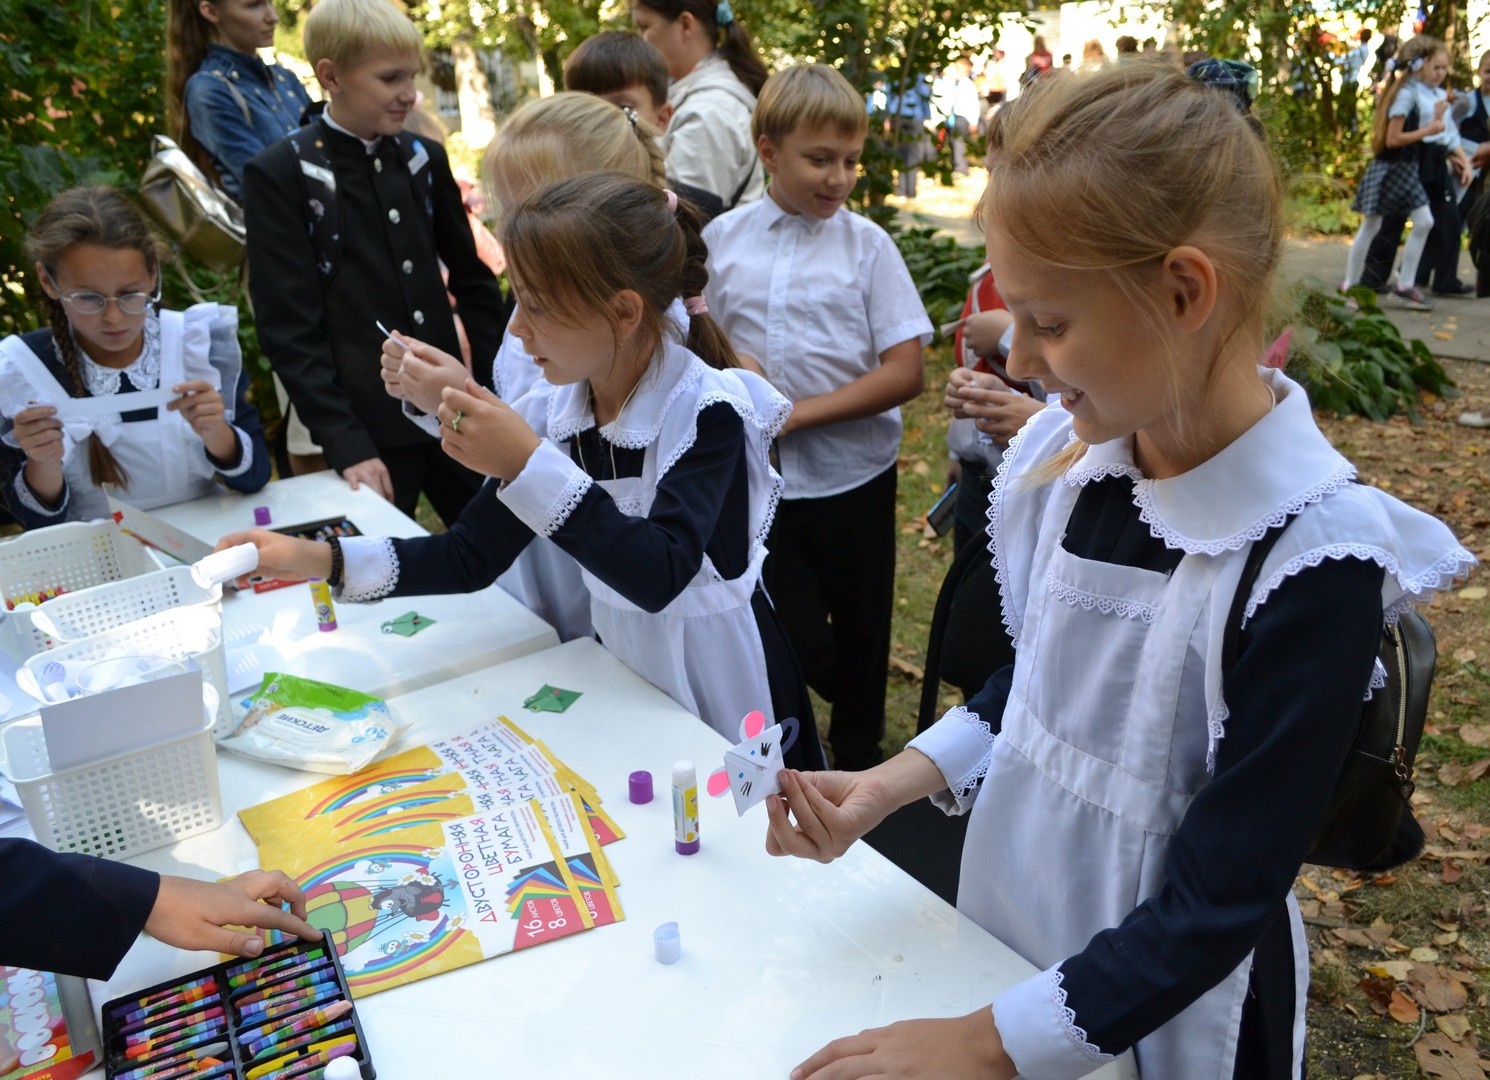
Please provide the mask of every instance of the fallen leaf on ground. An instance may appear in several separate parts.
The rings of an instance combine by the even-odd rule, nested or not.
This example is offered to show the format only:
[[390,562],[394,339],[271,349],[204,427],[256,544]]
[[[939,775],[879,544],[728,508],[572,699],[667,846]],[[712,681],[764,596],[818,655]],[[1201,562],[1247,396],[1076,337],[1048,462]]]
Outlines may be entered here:
[[1393,991],[1388,1008],[1388,1015],[1399,1023],[1408,1024],[1416,1024],[1420,1016],[1420,1009],[1414,1000],[1400,991]]
[[1411,970],[1410,979],[1415,989],[1414,995],[1419,1002],[1431,1011],[1438,1013],[1451,1013],[1463,1008],[1467,1001],[1467,992],[1462,984],[1448,977],[1442,970],[1426,965],[1420,965]]
[[1470,1029],[1469,1021],[1462,1015],[1455,1014],[1435,1017],[1435,1024],[1441,1032],[1456,1043],[1461,1042]]
[[1458,591],[1459,598],[1466,600],[1484,600],[1490,593],[1490,589],[1485,586],[1468,586]]
[[1485,1080],[1484,1070],[1479,1064],[1479,1055],[1475,1049],[1457,1044],[1439,1032],[1430,1032],[1418,1041],[1413,1048],[1420,1068],[1427,1076],[1445,1080]]
[[1364,970],[1378,977],[1391,979],[1395,982],[1403,982],[1407,981],[1409,973],[1416,966],[1413,961],[1407,960],[1395,961],[1379,961],[1363,965]]

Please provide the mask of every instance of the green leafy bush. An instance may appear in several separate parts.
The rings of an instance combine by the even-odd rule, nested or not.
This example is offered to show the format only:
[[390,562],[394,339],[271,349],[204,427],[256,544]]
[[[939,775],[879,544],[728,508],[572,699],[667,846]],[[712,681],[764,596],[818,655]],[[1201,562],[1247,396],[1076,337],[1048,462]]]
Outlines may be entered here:
[[970,275],[982,265],[984,258],[981,248],[960,245],[953,237],[938,233],[936,228],[928,226],[901,227],[893,218],[885,226],[894,238],[933,324],[939,325],[959,318],[970,287]]
[[1306,387],[1312,406],[1342,415],[1357,414],[1382,422],[1401,410],[1416,424],[1420,419],[1417,409],[1420,393],[1427,392],[1446,397],[1458,396],[1454,382],[1420,339],[1406,340],[1378,305],[1371,289],[1358,287],[1348,293],[1359,309],[1352,311],[1346,296],[1314,286],[1299,285],[1293,298],[1297,306],[1296,329],[1291,345],[1288,370]]

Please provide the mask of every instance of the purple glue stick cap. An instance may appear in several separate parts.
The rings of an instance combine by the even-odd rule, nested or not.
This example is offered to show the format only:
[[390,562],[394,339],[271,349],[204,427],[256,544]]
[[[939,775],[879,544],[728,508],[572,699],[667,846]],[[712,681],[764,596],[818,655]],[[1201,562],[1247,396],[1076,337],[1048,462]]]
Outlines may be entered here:
[[655,929],[653,936],[655,958],[661,964],[672,964],[677,962],[681,955],[681,946],[678,922],[666,922]]
[[653,779],[649,771],[643,770],[631,772],[628,779],[629,796],[630,802],[634,804],[643,804],[650,803],[654,798]]
[[255,525],[263,528],[271,523],[271,515],[269,507],[265,506],[256,506],[253,510]]

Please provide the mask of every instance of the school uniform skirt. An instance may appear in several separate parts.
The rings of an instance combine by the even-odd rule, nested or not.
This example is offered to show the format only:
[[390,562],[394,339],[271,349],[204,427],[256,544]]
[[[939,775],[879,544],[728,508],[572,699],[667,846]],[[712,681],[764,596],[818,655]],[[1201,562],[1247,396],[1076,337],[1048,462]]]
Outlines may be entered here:
[[1408,160],[1386,161],[1376,158],[1370,163],[1358,186],[1352,204],[1352,210],[1367,216],[1406,216],[1419,207],[1427,204],[1429,200],[1421,179],[1419,163],[1415,155]]

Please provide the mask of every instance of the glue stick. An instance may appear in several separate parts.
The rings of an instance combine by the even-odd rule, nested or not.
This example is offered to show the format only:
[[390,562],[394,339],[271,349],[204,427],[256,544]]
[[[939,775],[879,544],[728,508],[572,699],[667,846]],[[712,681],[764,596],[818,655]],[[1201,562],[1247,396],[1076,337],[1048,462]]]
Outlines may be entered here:
[[678,761],[672,768],[672,790],[675,831],[675,850],[681,855],[692,855],[700,850],[697,785],[695,767],[691,761]]
[[324,632],[337,630],[337,623],[330,588],[324,579],[313,578],[308,581],[317,618],[318,630]]

